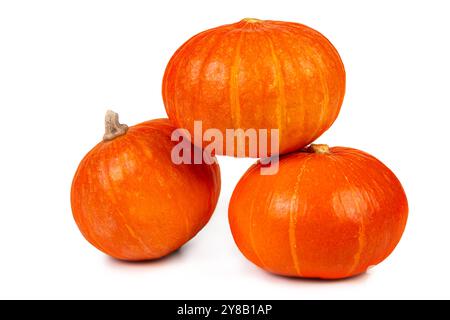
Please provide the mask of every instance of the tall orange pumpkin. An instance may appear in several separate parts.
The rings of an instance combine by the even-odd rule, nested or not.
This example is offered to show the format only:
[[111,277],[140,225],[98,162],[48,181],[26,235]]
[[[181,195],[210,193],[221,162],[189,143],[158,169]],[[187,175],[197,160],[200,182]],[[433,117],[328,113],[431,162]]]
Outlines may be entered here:
[[380,263],[394,250],[402,235],[407,220],[408,210],[407,200],[403,189],[398,179],[385,165],[369,154],[353,149],[341,147],[329,148],[323,144],[310,147],[307,152],[297,152],[280,158],[279,171],[276,175],[261,176],[259,172],[261,165],[257,164],[250,168],[237,185],[229,205],[229,220],[234,239],[242,253],[255,264],[271,272],[289,276],[333,279],[349,277],[366,271],[368,267]]
[[[320,33],[306,26],[297,23],[251,19],[245,19],[237,23],[222,26],[202,32],[191,38],[176,51],[167,66],[164,77],[162,90],[164,103],[170,119],[178,126],[188,129],[192,136],[195,120],[201,120],[203,129],[219,128],[225,137],[225,129],[279,129],[279,152],[284,153],[300,149],[313,141],[329,128],[336,119],[343,101],[345,89],[345,70],[339,55],[331,43]],[[249,156],[248,146],[238,145],[235,140],[235,152],[227,155],[236,156],[236,148],[244,148]],[[223,151],[216,154],[226,154],[226,141],[224,140]]]
[[106,133],[103,141],[93,148],[82,160],[74,177],[71,192],[71,203],[74,218],[81,232],[88,241],[100,250],[113,257],[125,260],[143,260],[159,258],[168,254],[177,249],[193,237],[209,220],[218,200],[220,188],[220,176],[218,164],[189,164],[174,165],[171,159],[171,151],[176,142],[171,142],[171,134],[174,128],[167,119],[152,120],[129,128],[125,125],[119,124],[117,114],[109,112],[106,118]]

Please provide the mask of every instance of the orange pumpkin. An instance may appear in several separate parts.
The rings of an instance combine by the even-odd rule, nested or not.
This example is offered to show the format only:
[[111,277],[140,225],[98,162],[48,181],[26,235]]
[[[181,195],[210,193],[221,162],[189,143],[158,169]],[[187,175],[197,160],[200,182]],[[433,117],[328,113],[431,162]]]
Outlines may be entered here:
[[71,203],[74,218],[81,232],[88,241],[100,250],[113,257],[125,260],[143,260],[159,258],[173,252],[197,234],[211,217],[218,199],[220,188],[220,176],[218,164],[180,165],[173,164],[171,158],[171,150],[176,143],[171,141],[171,134],[174,129],[167,119],[152,120],[129,128],[125,125],[119,124],[117,114],[108,111],[106,119],[106,133],[103,141],[93,148],[82,160],[74,177],[71,192]]
[[[195,120],[201,120],[203,129],[218,128],[225,137],[225,129],[279,129],[279,147],[281,154],[297,150],[312,142],[330,127],[338,115],[344,97],[345,87],[345,70],[339,55],[331,43],[320,33],[306,26],[297,23],[251,19],[245,19],[237,23],[222,26],[202,32],[191,38],[176,51],[167,66],[164,77],[162,91],[164,103],[169,117],[177,126],[188,129],[192,136]],[[223,152],[216,150],[218,154],[236,155],[237,148],[245,148],[247,157],[249,154],[248,145],[244,145],[243,140],[234,141],[235,148],[233,153],[226,153],[226,139],[223,140]]]
[[248,259],[260,267],[277,274],[299,277],[332,279],[349,277],[366,271],[368,267],[380,263],[394,250],[402,235],[407,220],[408,210],[407,200],[403,189],[398,179],[385,165],[371,155],[358,150],[341,147],[328,148],[324,145],[313,145],[305,152],[299,152],[281,157],[279,164],[279,172],[275,175],[260,176],[261,165],[258,163],[251,167],[241,179],[233,193],[229,208],[229,220],[234,239],[239,248]]

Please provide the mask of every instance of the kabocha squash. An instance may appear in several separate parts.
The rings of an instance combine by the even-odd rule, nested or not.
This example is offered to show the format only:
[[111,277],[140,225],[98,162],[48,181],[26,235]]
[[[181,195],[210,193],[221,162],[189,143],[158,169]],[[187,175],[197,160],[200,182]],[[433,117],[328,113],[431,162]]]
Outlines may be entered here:
[[125,125],[119,124],[117,114],[109,111],[106,116],[106,132],[103,141],[93,148],[82,160],[74,177],[71,192],[71,203],[74,218],[81,232],[88,241],[100,250],[113,257],[125,260],[143,260],[159,258],[168,254],[177,249],[197,234],[208,221],[216,205],[220,189],[220,176],[218,164],[186,164],[174,165],[171,159],[171,150],[176,143],[171,141],[171,134],[174,128],[167,119],[152,120],[129,128]]
[[313,145],[305,151],[280,157],[279,172],[275,175],[260,175],[260,163],[253,165],[242,178],[234,190],[229,207],[229,220],[234,239],[242,253],[255,264],[273,273],[290,276],[333,279],[349,277],[366,271],[368,267],[380,263],[394,250],[402,235],[407,220],[408,208],[406,196],[398,179],[385,165],[369,154],[353,149],[341,147],[329,148],[325,145]]
[[[162,90],[164,103],[169,117],[178,127],[187,128],[193,136],[194,120],[201,120],[203,129],[215,128],[220,129],[225,138],[225,129],[279,129],[279,152],[284,153],[300,149],[313,141],[330,127],[338,115],[344,97],[345,87],[345,72],[343,64],[338,53],[331,43],[320,33],[306,26],[297,23],[251,19],[245,19],[237,23],[222,26],[202,32],[191,38],[178,49],[168,63],[163,80]],[[234,153],[226,153],[226,139],[224,139],[222,152],[216,150],[218,154],[226,154],[235,157],[237,148],[245,148],[247,157],[249,154],[248,145],[243,146],[244,141],[235,142]]]

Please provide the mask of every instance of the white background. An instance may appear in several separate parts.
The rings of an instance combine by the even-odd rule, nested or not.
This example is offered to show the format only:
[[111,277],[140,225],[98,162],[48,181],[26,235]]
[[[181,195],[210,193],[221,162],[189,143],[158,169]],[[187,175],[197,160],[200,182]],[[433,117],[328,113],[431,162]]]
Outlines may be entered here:
[[[447,1],[309,1],[110,1],[0,1],[0,130],[1,137],[0,180],[0,298],[241,298],[294,299],[363,298],[450,298],[450,187],[449,151],[450,83],[450,8]],[[219,204],[210,223],[190,242],[176,254],[155,262],[132,264],[112,260],[89,245],[81,236],[72,218],[69,197],[71,181],[79,161],[102,137],[104,112],[109,107],[119,112],[123,121],[131,125],[152,118],[165,116],[160,90],[165,66],[174,51],[191,36],[207,28],[237,21],[245,17],[293,21],[304,23],[320,31],[330,39],[341,54],[347,73],[347,93],[341,113],[333,127],[318,140],[323,143],[359,148],[377,156],[395,172],[404,185],[410,203],[410,216],[405,233],[398,247],[388,259],[362,276],[340,281],[295,280],[270,275],[245,260],[234,244],[227,224],[227,204],[235,184],[253,160],[220,157],[223,182]]]

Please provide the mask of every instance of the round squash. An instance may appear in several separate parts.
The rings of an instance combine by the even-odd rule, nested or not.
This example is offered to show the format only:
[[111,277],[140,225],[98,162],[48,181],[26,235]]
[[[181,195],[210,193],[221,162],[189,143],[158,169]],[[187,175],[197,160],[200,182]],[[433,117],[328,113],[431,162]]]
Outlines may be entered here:
[[[245,19],[237,23],[222,26],[202,32],[191,38],[176,51],[169,62],[165,71],[162,89],[163,99],[169,118],[179,127],[186,128],[194,135],[194,121],[202,121],[203,131],[212,128],[219,129],[224,137],[222,150],[216,150],[216,154],[223,155],[236,156],[238,148],[245,148],[246,156],[250,156],[248,146],[244,140],[234,141],[234,152],[227,153],[225,129],[278,129],[279,141],[279,153],[285,153],[299,149],[311,143],[329,128],[338,116],[345,92],[345,72],[343,64],[338,53],[331,43],[320,33],[306,26],[297,23],[251,19]],[[267,155],[258,153],[258,158],[277,153],[268,149]],[[268,140],[270,145],[270,130]],[[209,142],[203,142],[204,147]]]
[[219,167],[215,162],[211,165],[203,164],[189,164],[174,165],[171,159],[171,150],[176,143],[171,141],[171,134],[174,128],[167,119],[152,120],[129,128],[125,125],[119,123],[117,114],[108,111],[106,118],[106,132],[103,141],[94,147],[82,160],[74,177],[71,192],[71,204],[74,218],[81,232],[90,243],[103,252],[117,259],[134,261],[160,258],[179,248],[198,233],[211,217],[218,199],[220,188],[220,178]]
[[234,191],[229,206],[229,221],[234,240],[245,257],[263,269],[277,274],[297,277],[335,279],[353,276],[364,272],[371,266],[380,263],[394,250],[402,235],[407,221],[408,207],[406,195],[398,179],[385,165],[371,155],[355,149],[340,147],[329,148],[325,145],[313,145],[308,150],[281,157],[279,164],[279,172],[275,175],[260,175],[260,163],[253,165],[241,179]]

